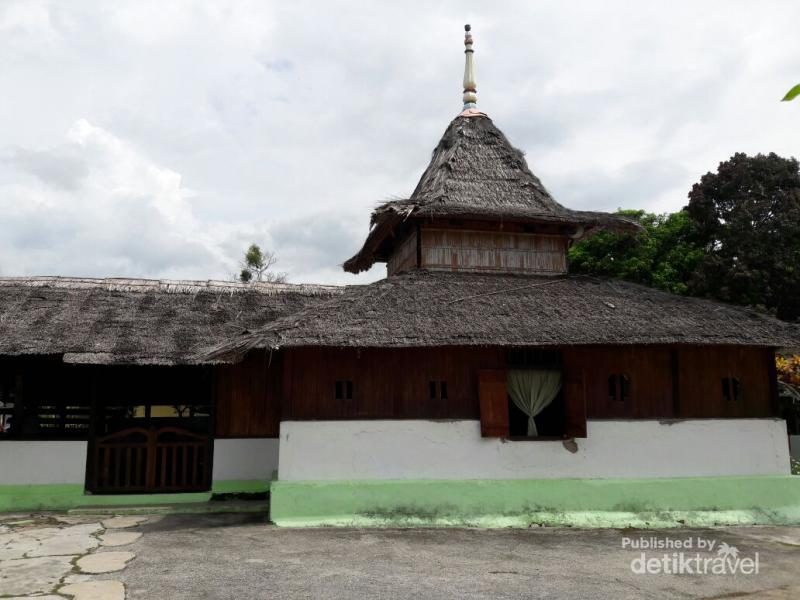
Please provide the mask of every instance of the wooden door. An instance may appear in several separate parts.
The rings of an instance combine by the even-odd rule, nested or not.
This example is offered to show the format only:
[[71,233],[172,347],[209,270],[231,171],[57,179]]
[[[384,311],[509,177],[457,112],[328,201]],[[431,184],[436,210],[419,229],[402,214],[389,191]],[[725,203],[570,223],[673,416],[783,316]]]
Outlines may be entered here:
[[478,374],[480,409],[481,433],[482,437],[496,437],[507,438],[509,434],[509,421],[507,388],[506,377],[508,373],[504,370],[480,370]]
[[90,491],[97,493],[146,493],[207,491],[211,485],[211,437],[174,427],[151,428],[147,429],[134,427],[98,438],[94,441],[92,473]]

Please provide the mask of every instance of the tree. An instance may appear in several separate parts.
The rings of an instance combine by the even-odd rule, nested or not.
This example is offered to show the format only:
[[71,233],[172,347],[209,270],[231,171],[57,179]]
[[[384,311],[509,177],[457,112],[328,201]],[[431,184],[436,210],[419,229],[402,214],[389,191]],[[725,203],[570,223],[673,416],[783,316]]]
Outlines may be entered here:
[[797,161],[772,154],[751,157],[740,153],[719,165],[717,172],[705,174],[689,193],[689,204],[681,212],[665,215],[655,215],[640,211],[619,211],[623,215],[637,219],[646,231],[636,235],[626,234],[600,233],[574,246],[570,251],[571,269],[575,272],[617,277],[657,287],[671,292],[717,299],[725,302],[753,307],[789,321],[800,319],[800,174]]
[[785,96],[782,99],[782,101],[789,101],[793,100],[800,95],[800,84],[797,84],[787,92]]
[[779,389],[781,414],[786,421],[790,434],[797,435],[800,431],[800,355],[795,354],[786,356],[776,355],[776,367]]
[[729,160],[720,164],[716,173],[708,173],[692,188],[686,210],[705,253],[689,285],[689,293],[769,311],[779,318],[790,321],[800,318],[800,173],[797,160],[781,158],[775,154],[750,156],[738,152]]
[[703,249],[698,246],[693,226],[685,211],[669,214],[654,214],[639,210],[619,210],[617,214],[637,220],[645,230],[637,234],[601,232],[573,246],[569,252],[571,272],[615,277],[659,288],[672,293],[685,294],[689,291],[688,282],[703,256]]
[[270,270],[277,262],[277,256],[272,251],[264,251],[256,244],[251,244],[245,253],[238,279],[242,282],[247,283],[254,282],[286,283],[287,274],[282,272],[275,272]]

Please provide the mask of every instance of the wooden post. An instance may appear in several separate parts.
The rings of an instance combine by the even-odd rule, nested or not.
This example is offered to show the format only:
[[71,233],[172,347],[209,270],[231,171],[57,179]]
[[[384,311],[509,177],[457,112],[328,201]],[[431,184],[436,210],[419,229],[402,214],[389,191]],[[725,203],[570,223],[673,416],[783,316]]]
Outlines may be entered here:
[[[147,468],[146,473],[146,489],[151,490],[155,489],[156,477],[156,428],[150,427],[147,434],[147,449],[146,464]],[[162,469],[164,464],[162,459]]]
[[587,438],[587,415],[584,378],[583,370],[579,380],[571,380],[565,382],[564,391],[566,414],[566,421],[564,433],[564,438],[568,439],[573,438]]
[[96,447],[96,440],[98,433],[98,420],[100,416],[100,411],[98,406],[97,389],[96,367],[87,367],[89,370],[89,379],[88,392],[90,400],[90,408],[89,425],[87,449],[87,458],[85,484],[87,491],[97,490],[98,482],[99,460]]
[[281,407],[279,421],[288,420],[292,419],[292,393],[293,383],[292,379],[293,375],[293,349],[288,349],[284,351],[283,362],[283,372],[281,392]]
[[679,354],[677,349],[673,348],[670,353],[671,365],[672,404],[673,417],[676,418],[681,416],[680,394],[680,373]]

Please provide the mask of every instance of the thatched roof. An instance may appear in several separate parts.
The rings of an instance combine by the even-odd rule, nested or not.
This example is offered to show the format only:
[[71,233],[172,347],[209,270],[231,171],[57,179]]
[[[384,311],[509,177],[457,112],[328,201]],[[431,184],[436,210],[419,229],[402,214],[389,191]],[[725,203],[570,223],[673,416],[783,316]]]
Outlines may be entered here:
[[380,205],[371,215],[371,230],[362,249],[344,264],[345,271],[356,273],[366,270],[376,261],[385,260],[392,233],[408,219],[429,218],[460,218],[547,223],[582,228],[586,234],[595,229],[638,230],[638,224],[624,218],[606,213],[570,210],[555,201],[539,180],[530,170],[521,151],[513,147],[503,133],[481,112],[466,116],[461,115],[451,122],[433,153],[431,161],[409,199],[392,201]]
[[308,285],[127,279],[88,279],[49,277],[0,278],[0,356],[39,355],[64,355],[64,362],[99,364],[179,364],[195,362],[201,348],[262,327],[280,317],[291,314],[338,293],[341,288]]
[[425,271],[420,269],[362,286],[348,286],[343,294],[276,321],[256,333],[241,336],[209,350],[205,357],[235,361],[252,348],[311,346],[346,347],[429,347],[458,345],[507,346],[684,344],[783,347],[800,345],[800,327],[761,315],[750,310],[705,300],[674,295],[627,282],[583,276],[553,277]]

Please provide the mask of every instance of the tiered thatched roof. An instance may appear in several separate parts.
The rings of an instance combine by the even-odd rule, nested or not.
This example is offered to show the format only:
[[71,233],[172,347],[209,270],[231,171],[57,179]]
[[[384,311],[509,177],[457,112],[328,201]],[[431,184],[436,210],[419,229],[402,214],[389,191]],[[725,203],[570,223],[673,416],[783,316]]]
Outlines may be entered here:
[[340,288],[311,285],[153,280],[131,279],[86,279],[51,277],[0,278],[0,356],[41,355],[64,355],[64,362],[99,364],[156,364],[171,365],[197,362],[197,355],[201,348],[230,339],[246,331],[254,331],[283,316],[295,313],[340,292]]
[[517,346],[692,344],[705,345],[745,345],[771,347],[800,346],[800,328],[743,308],[665,293],[654,289],[621,281],[580,276],[548,277],[419,271],[410,272],[363,286],[348,286],[343,294],[276,321],[255,333],[241,336],[210,350],[204,358],[236,360],[253,348],[308,346],[361,347]]
[[486,115],[472,112],[458,117],[451,122],[434,152],[430,163],[409,199],[387,202],[376,209],[371,216],[371,230],[363,247],[356,255],[344,263],[344,270],[355,273],[366,270],[376,261],[386,260],[393,232],[409,218],[460,218],[547,223],[582,228],[586,234],[594,229],[636,230],[639,226],[632,221],[607,213],[570,210],[556,202],[535,175],[529,170],[522,152],[512,146],[504,135]]

